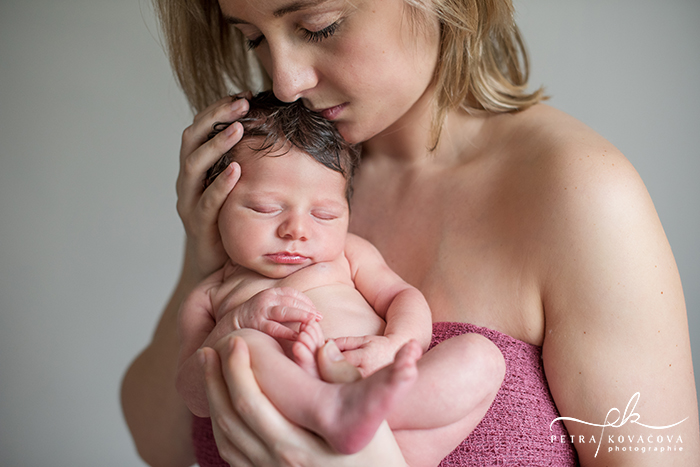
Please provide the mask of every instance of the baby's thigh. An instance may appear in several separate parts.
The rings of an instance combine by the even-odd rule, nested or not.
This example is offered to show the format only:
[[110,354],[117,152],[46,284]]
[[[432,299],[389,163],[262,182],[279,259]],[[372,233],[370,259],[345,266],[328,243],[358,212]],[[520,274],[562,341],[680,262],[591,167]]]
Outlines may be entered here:
[[234,331],[229,335],[242,338],[246,343],[250,351],[251,361],[254,366],[262,359],[274,358],[275,360],[281,356],[288,358],[291,354],[291,343],[281,340],[279,341],[265,333],[254,329],[247,328]]
[[505,363],[502,353],[494,343],[484,336],[474,333],[468,333],[456,336],[442,342],[426,353],[419,363],[419,369],[423,365],[431,375],[431,379],[439,381],[447,381],[469,391],[475,397],[479,396],[490,400],[499,389],[505,373]]

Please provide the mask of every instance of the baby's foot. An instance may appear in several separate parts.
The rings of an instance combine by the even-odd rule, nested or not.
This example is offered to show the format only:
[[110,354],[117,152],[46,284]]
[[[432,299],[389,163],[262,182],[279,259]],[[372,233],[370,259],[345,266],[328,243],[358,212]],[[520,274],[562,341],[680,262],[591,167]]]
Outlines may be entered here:
[[338,389],[337,404],[334,408],[328,407],[329,411],[323,411],[318,415],[323,418],[319,421],[321,426],[318,431],[339,453],[350,454],[359,451],[372,439],[379,426],[387,417],[396,404],[407,392],[416,380],[418,375],[416,363],[423,353],[417,341],[410,341],[397,352],[393,363],[364,379],[354,383],[333,386]]
[[298,335],[296,342],[292,345],[292,353],[294,357],[294,361],[303,369],[308,373],[316,378],[320,378],[316,360],[316,354],[319,348],[323,346],[325,342],[323,333],[317,321],[311,321],[308,323],[302,323]]

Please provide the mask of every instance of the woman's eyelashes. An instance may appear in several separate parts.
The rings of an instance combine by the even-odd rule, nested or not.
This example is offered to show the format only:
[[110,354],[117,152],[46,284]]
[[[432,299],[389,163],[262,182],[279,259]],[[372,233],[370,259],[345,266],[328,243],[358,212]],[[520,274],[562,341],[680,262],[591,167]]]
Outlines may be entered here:
[[261,43],[264,38],[264,36],[260,35],[259,37],[252,39],[246,39],[246,46],[248,50],[252,50],[258,47]]
[[319,42],[330,37],[334,35],[339,25],[339,21],[337,21],[320,30],[316,31],[310,31],[306,29],[303,29],[304,35],[308,42]]
[[[305,28],[300,29],[306,42],[316,43],[333,36],[336,32],[340,24],[340,20],[339,20],[322,29],[316,31],[312,31]],[[249,50],[256,49],[262,42],[266,38],[262,35],[258,36],[258,37],[250,39],[246,39],[246,45]]]

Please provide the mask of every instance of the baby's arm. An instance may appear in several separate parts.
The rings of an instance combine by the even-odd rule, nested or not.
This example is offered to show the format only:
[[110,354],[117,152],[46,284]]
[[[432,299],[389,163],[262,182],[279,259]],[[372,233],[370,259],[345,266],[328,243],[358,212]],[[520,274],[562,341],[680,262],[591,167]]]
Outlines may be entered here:
[[180,346],[176,384],[178,392],[192,413],[200,417],[205,417],[209,415],[208,402],[206,395],[204,375],[202,366],[197,359],[197,351],[209,338],[216,323],[210,294],[213,289],[221,285],[222,272],[217,272],[198,285],[189,295],[182,305],[180,310],[178,322],[178,332],[180,339]]
[[178,333],[180,337],[180,347],[176,385],[178,392],[192,413],[201,417],[209,416],[208,400],[206,396],[203,370],[196,351],[204,346],[215,348],[217,343],[232,332],[246,328],[257,330],[279,339],[296,339],[298,333],[283,324],[293,322],[306,323],[320,319],[320,315],[309,298],[295,289],[288,287],[265,289],[243,303],[213,310],[211,295],[223,285],[226,269],[221,269],[199,284],[190,294],[184,302],[180,310],[178,322]]
[[348,234],[345,251],[346,256],[350,264],[353,280],[356,288],[374,309],[387,323],[383,336],[370,336],[341,338],[336,341],[348,360],[360,367],[362,374],[366,375],[391,362],[397,350],[412,339],[417,340],[423,350],[427,350],[431,338],[432,328],[432,321],[430,309],[423,295],[414,287],[407,283],[391,270],[377,249],[369,242],[355,235]]

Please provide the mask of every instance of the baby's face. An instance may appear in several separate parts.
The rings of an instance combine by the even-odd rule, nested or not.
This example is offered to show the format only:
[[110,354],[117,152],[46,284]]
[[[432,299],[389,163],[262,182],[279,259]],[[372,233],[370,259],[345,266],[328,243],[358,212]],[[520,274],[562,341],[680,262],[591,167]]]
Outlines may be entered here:
[[349,218],[349,210],[345,195],[346,181],[342,175],[324,166],[294,147],[284,155],[258,156],[243,141],[236,160],[241,164],[242,176],[222,207],[219,218],[219,226],[225,250],[233,262],[271,278],[283,278],[296,271],[312,264],[336,259],[344,250]]

